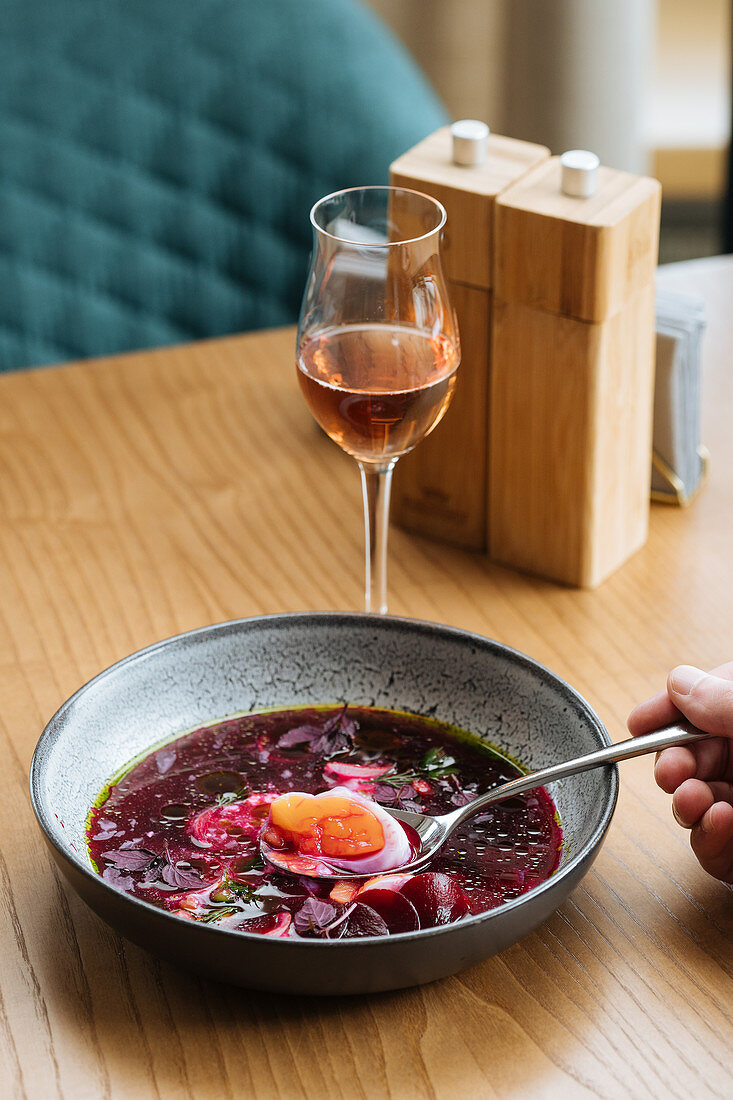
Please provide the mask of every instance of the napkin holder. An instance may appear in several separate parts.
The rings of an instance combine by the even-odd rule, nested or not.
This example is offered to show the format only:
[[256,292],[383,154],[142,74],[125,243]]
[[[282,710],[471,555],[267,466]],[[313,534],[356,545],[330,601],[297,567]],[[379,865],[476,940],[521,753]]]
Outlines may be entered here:
[[695,296],[659,289],[656,293],[656,367],[651,495],[653,500],[685,506],[689,503],[702,485],[708,468],[708,452],[700,441],[700,424],[701,340],[705,322],[703,302]]

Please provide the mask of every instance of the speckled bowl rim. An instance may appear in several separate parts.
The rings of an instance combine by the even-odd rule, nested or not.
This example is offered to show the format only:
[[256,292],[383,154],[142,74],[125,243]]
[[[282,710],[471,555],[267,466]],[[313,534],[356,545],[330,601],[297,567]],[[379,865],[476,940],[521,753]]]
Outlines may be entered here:
[[[31,762],[29,779],[30,795],[33,811],[47,839],[61,856],[95,884],[154,917],[180,923],[179,917],[111,885],[81,859],[77,851],[57,843],[41,795],[41,781],[46,753],[64,732],[60,721],[78,698],[91,688],[136,662],[153,659],[160,650],[206,635],[236,633],[242,629],[290,623],[337,626],[341,624],[370,624],[381,629],[411,629],[428,636],[452,637],[462,644],[478,644],[500,653],[503,657],[532,670],[537,677],[563,692],[579,706],[599,739],[599,748],[611,744],[610,736],[600,719],[579,692],[547,667],[520,651],[480,634],[431,621],[361,612],[295,612],[254,616],[212,624],[168,637],[134,652],[111,665],[85,683],[65,701],[48,722],[36,745]],[[610,825],[617,802],[619,781],[617,765],[608,767],[610,794],[598,824],[580,849],[548,879],[528,892],[493,909],[435,928],[380,936],[328,941],[333,950],[348,950],[356,946],[377,949],[387,941],[426,940],[447,934],[459,927],[483,924],[555,889],[597,851]],[[269,945],[293,950],[324,949],[321,939],[271,937],[197,923],[196,928],[203,934],[260,943],[265,951]]]

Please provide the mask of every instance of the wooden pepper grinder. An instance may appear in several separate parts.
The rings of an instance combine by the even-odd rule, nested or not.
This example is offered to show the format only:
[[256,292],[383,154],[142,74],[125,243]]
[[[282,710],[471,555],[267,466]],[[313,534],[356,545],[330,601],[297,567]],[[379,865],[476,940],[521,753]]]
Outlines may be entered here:
[[391,514],[396,522],[411,529],[469,549],[486,549],[487,500],[487,414],[492,293],[492,245],[494,206],[497,196],[549,156],[548,148],[492,134],[484,123],[468,119],[435,132],[395,161],[391,167],[391,184],[423,191],[444,203],[448,217],[441,253],[452,301],[457,314],[462,356],[456,392],[444,419],[427,439],[396,465]]
[[657,181],[598,166],[598,158],[583,150],[547,160],[501,194],[495,202],[492,343],[488,427],[489,448],[488,545],[492,559],[571,585],[594,587],[644,543],[648,527],[652,433],[655,330],[653,281],[657,258],[661,187]]

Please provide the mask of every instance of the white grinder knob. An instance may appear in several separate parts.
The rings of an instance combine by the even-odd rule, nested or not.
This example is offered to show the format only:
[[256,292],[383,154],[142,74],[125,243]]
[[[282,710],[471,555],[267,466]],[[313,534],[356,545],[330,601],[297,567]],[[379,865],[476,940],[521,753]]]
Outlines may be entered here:
[[465,119],[453,123],[451,127],[453,164],[469,167],[481,165],[485,162],[488,154],[488,139],[490,131],[488,126],[483,122],[471,119]]
[[561,189],[564,194],[575,197],[589,197],[595,193],[597,182],[597,171],[600,163],[598,156],[591,152],[584,150],[572,150],[564,153],[560,158],[562,175],[561,180]]

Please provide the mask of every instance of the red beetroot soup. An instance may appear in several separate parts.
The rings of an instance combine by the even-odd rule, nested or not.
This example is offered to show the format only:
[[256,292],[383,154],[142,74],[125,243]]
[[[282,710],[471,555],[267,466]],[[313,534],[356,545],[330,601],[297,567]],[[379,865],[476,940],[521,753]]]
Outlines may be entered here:
[[365,882],[343,879],[335,883],[283,873],[262,859],[258,839],[274,799],[290,790],[314,794],[336,787],[346,787],[385,806],[439,815],[471,801],[480,794],[520,774],[520,770],[473,735],[421,717],[393,711],[349,706],[307,708],[236,717],[187,733],[135,762],[102,793],[90,815],[87,837],[93,863],[106,882],[183,918],[262,935],[331,939],[392,934],[445,924],[488,910],[521,895],[548,878],[558,866],[562,837],[555,806],[543,787],[490,806],[457,831],[428,868],[418,874],[382,873]]

